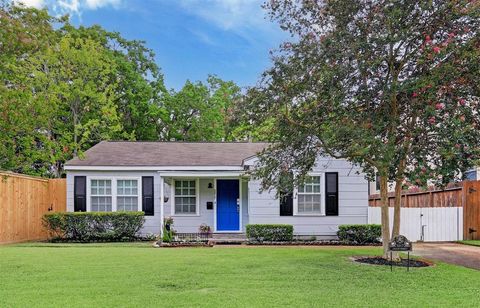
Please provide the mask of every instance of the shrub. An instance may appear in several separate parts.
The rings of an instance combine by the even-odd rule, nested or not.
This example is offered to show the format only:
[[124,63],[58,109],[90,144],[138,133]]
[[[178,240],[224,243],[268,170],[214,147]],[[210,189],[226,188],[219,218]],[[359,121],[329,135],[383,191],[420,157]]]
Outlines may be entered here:
[[138,237],[138,233],[144,223],[144,212],[76,212],[74,213],[50,213],[43,216],[43,224],[47,229],[54,240],[77,241],[81,242],[98,241],[119,241],[134,240]]
[[293,226],[284,224],[250,224],[246,226],[246,234],[249,241],[260,242],[270,242],[293,241]]
[[173,225],[174,221],[172,217],[165,217],[164,219],[163,230],[163,234],[162,241],[166,243],[170,243],[173,239],[175,232],[173,228]]
[[357,225],[340,225],[337,234],[340,240],[346,243],[355,244],[370,244],[379,243],[381,238],[381,225],[373,224],[359,224]]

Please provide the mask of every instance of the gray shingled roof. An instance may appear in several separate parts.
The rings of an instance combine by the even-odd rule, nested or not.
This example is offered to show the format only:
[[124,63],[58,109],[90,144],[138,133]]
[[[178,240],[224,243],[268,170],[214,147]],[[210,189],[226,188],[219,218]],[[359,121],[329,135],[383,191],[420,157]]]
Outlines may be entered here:
[[210,142],[156,142],[102,141],[85,152],[83,159],[75,158],[67,162],[65,166],[241,166],[244,159],[255,155],[266,147],[268,143],[231,142],[233,143],[224,142],[220,143]]

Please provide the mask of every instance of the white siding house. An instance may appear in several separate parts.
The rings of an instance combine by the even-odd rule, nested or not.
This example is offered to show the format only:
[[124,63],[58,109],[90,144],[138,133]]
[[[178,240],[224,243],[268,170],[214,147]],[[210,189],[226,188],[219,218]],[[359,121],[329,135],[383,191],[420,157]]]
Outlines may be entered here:
[[[146,212],[146,220],[142,233],[160,234],[164,217],[173,217],[175,231],[182,233],[198,232],[200,224],[208,224],[215,232],[244,233],[246,224],[293,224],[295,234],[323,238],[334,238],[340,224],[365,224],[368,220],[368,184],[359,168],[346,161],[325,157],[319,157],[312,171],[310,182],[296,189],[291,195],[290,201],[282,205],[275,191],[261,191],[260,180],[250,179],[244,170],[255,167],[257,153],[269,145],[262,143],[194,143],[172,142],[101,142],[87,151],[83,159],[76,158],[66,163],[67,177],[67,211],[95,211],[142,210]],[[281,206],[290,210],[282,213]]]

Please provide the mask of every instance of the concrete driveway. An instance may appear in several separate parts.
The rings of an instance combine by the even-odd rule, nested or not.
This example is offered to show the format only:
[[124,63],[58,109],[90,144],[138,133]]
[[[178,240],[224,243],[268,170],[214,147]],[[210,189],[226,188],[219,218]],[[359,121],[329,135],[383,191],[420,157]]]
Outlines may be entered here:
[[419,256],[427,259],[438,260],[443,262],[480,270],[480,247],[466,245],[454,243],[414,243],[413,250],[413,255]]

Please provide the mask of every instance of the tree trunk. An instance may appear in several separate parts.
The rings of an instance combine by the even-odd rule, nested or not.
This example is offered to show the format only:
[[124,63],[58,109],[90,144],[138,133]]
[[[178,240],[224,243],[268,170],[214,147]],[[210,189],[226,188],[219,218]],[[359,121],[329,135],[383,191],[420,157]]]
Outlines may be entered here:
[[384,257],[388,258],[388,246],[390,239],[389,213],[388,187],[387,178],[385,175],[380,175],[380,184],[381,206],[381,225],[382,233],[383,253]]
[[401,212],[401,199],[402,187],[403,181],[398,179],[395,184],[395,191],[394,212],[393,224],[392,235],[392,239],[400,234],[400,226],[401,220],[400,216]]

